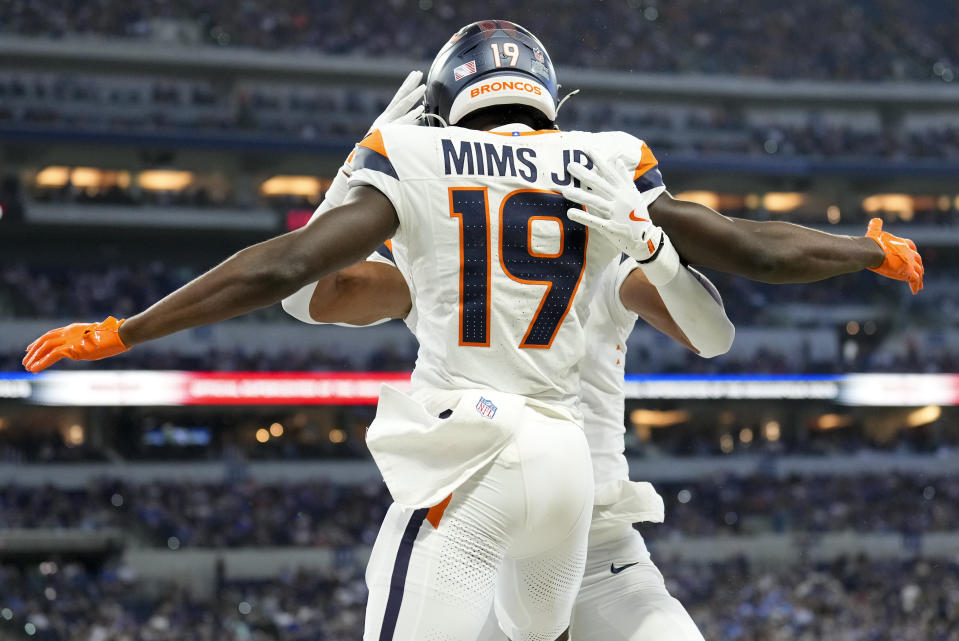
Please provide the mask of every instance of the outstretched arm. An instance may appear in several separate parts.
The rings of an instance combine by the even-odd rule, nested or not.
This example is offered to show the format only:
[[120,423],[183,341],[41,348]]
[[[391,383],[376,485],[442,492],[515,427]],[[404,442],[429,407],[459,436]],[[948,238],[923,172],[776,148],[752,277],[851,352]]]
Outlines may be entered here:
[[[221,321],[275,303],[305,285],[364,258],[395,232],[399,222],[391,202],[377,190],[366,186],[352,189],[344,205],[329,211],[311,225],[244,249],[214,268],[118,326],[103,328],[99,322],[88,326],[75,326],[53,330],[31,344],[23,363],[28,370],[37,372],[65,357],[92,360],[115,354],[135,345],[182,330]],[[101,352],[100,338],[108,343]]]
[[[908,282],[914,295],[922,288],[924,269],[914,243],[883,231],[881,219],[872,219],[864,237],[839,236],[784,222],[761,222],[730,218],[699,204],[675,199],[660,186],[639,192],[621,158],[611,160],[594,153],[595,168],[589,169],[580,163],[569,163],[568,170],[582,185],[562,188],[567,200],[586,205],[586,212],[570,208],[568,217],[594,228],[642,263],[659,263],[658,272],[672,272],[678,264],[677,256],[684,261],[770,283],[811,282],[867,268],[889,278]],[[647,276],[654,280],[646,266]]]
[[681,256],[688,262],[743,276],[750,279],[770,283],[799,283],[816,281],[842,274],[880,266],[886,258],[882,248],[870,238],[835,235],[785,222],[773,221],[761,222],[727,217],[701,204],[676,199],[664,192],[648,209],[652,222],[664,230]]

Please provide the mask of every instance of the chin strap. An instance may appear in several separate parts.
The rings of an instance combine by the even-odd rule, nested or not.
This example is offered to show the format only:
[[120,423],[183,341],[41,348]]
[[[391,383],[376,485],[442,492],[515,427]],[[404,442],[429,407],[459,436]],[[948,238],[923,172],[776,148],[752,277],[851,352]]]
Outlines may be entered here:
[[418,118],[420,120],[425,120],[429,118],[435,118],[440,122],[443,127],[447,127],[449,126],[445,120],[441,116],[437,114],[423,112]]
[[568,100],[573,96],[579,93],[580,91],[579,89],[575,89],[562,98],[558,104],[556,108],[557,117],[561,108],[566,102]]

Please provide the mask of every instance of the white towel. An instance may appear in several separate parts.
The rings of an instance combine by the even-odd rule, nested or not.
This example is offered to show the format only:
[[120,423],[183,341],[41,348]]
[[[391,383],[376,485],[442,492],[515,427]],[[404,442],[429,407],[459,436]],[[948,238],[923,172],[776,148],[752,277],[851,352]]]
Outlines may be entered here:
[[511,440],[515,429],[519,424],[525,404],[524,397],[490,390],[464,390],[449,417],[442,419],[431,413],[417,401],[388,385],[382,385],[376,417],[367,432],[367,444],[395,502],[406,507],[429,507],[438,503],[497,455]]
[[622,523],[651,522],[660,523],[664,521],[664,501],[649,482],[638,482],[622,479],[604,483],[596,487],[594,496],[593,527]]

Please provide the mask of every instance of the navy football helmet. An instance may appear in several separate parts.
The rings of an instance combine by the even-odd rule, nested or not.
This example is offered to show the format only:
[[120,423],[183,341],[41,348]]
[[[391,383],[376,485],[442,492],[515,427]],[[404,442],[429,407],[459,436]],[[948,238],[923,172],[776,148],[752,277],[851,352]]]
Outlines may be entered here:
[[[458,31],[443,47],[434,60],[426,81],[426,93],[424,98],[426,113],[438,116],[447,124],[454,125],[469,114],[481,109],[502,105],[520,105],[535,110],[550,123],[555,121],[558,101],[556,75],[549,56],[539,40],[525,28],[506,20],[486,20],[469,24]],[[426,117],[428,125],[437,119]]]

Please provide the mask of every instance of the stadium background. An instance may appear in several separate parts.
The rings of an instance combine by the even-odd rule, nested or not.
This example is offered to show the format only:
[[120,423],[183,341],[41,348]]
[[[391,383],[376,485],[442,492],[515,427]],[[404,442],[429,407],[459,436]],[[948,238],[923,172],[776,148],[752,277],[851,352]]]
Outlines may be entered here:
[[654,480],[668,504],[666,524],[642,528],[673,593],[687,605],[708,640],[951,641],[959,639],[959,471],[954,452],[959,434],[959,278],[959,185],[959,7],[934,0],[811,0],[800,2],[649,0],[492,2],[469,12],[442,0],[335,3],[314,1],[9,0],[0,4],[0,588],[0,640],[222,639],[339,641],[360,639],[365,595],[362,568],[388,498],[362,442],[379,380],[405,378],[416,348],[402,323],[364,330],[300,325],[276,308],[159,342],[99,364],[66,364],[36,379],[18,367],[24,346],[42,331],[69,321],[129,315],[241,247],[306,222],[343,158],[411,68],[427,69],[430,57],[456,28],[476,18],[509,17],[536,32],[550,50],[565,90],[582,89],[559,114],[561,128],[623,129],[649,141],[671,190],[740,217],[793,221],[839,233],[861,234],[872,215],[917,243],[926,263],[926,285],[921,295],[867,272],[812,285],[768,286],[712,273],[738,331],[731,353],[709,361],[696,359],[646,327],[638,327],[629,342],[626,427],[633,478]]

